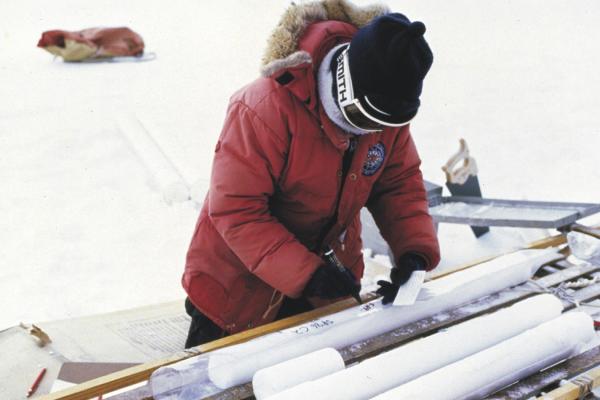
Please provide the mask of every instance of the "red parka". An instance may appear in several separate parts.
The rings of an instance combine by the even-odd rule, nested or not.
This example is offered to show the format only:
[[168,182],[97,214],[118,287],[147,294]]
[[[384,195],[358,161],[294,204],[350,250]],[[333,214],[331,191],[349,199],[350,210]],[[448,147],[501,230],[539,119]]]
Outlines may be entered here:
[[[349,136],[332,123],[320,106],[315,78],[320,61],[334,45],[349,41],[358,28],[353,22],[316,19],[298,34],[295,51],[285,58],[272,60],[265,68],[266,75],[238,91],[231,99],[224,126],[215,150],[210,189],[200,214],[187,257],[183,285],[194,305],[222,328],[232,333],[273,321],[284,296],[299,297],[312,274],[323,263],[319,254],[324,245],[330,245],[343,263],[359,279],[363,274],[360,210],[365,204],[373,215],[382,235],[397,257],[409,251],[424,255],[430,270],[439,263],[439,247],[427,204],[418,155],[408,127],[386,129],[382,132],[358,136],[356,150],[341,193],[342,159],[349,142]],[[339,200],[338,218],[331,224]]]

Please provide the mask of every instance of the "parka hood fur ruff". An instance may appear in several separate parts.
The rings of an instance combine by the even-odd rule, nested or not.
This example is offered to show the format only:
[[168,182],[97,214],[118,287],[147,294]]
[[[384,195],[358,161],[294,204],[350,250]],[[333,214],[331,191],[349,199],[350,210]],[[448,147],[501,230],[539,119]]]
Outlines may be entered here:
[[292,3],[284,13],[279,23],[270,36],[262,63],[261,73],[264,77],[268,77],[280,70],[312,61],[310,54],[305,51],[298,50],[298,42],[306,27],[312,23],[325,20],[336,20],[349,23],[359,28],[363,27],[376,17],[389,13],[388,6],[377,4],[361,7],[353,4],[346,0],[323,0],[321,1],[304,2],[298,4]]

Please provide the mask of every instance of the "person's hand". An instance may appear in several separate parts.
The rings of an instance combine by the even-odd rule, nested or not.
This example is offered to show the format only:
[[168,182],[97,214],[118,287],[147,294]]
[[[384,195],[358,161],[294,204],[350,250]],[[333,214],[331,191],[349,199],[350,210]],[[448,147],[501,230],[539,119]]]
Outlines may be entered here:
[[349,296],[360,291],[360,287],[351,271],[347,268],[339,269],[332,265],[325,263],[317,269],[310,279],[305,287],[303,294],[307,297],[318,297],[326,299],[332,299]]
[[400,287],[407,282],[414,271],[426,269],[427,264],[424,258],[418,254],[409,252],[405,254],[398,259],[397,266],[392,268],[390,275],[391,282],[381,280],[376,283],[380,286],[375,292],[383,297],[382,302],[384,305],[392,302],[395,298]]

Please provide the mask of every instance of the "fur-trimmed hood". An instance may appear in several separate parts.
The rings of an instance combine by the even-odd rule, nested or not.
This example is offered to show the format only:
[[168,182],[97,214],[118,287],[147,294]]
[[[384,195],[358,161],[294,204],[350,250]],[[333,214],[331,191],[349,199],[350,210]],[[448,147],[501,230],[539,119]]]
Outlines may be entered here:
[[387,6],[381,4],[377,4],[361,7],[353,4],[346,0],[320,0],[322,1],[303,2],[298,4],[292,3],[284,13],[279,23],[270,36],[262,62],[261,74],[267,77],[282,69],[292,67],[304,63],[311,62],[311,57],[309,53],[298,49],[298,42],[308,25],[318,21],[331,20],[336,20],[349,23],[359,28],[363,27],[376,17],[389,13]]

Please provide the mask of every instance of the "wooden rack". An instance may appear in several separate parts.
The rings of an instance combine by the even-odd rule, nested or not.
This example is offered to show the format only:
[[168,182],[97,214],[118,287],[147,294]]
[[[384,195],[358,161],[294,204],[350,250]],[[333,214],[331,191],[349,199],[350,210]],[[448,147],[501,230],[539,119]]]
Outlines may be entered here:
[[[517,287],[504,290],[489,297],[445,313],[449,317],[442,320],[434,317],[424,319],[340,350],[346,364],[352,363],[366,359],[410,341],[434,333],[438,330],[447,327],[512,304],[536,294],[534,287],[550,289],[564,282],[594,273],[600,273],[600,266],[582,266],[565,269],[567,265],[563,260],[551,265],[560,271],[551,273],[536,280],[536,286],[526,283]],[[303,323],[356,305],[352,298],[332,305],[281,320],[187,350],[175,354],[168,358],[126,369],[76,386],[66,390],[40,397],[44,400],[65,399],[72,400],[89,399],[148,380],[153,371],[161,367],[204,353],[227,346],[247,341],[253,338]],[[535,375],[524,380],[521,387],[514,385],[491,398],[516,399],[538,395],[542,390],[556,384],[549,376],[568,379],[600,364],[600,347],[552,367],[554,374]],[[253,399],[251,383],[232,388],[214,396],[210,399]],[[115,400],[152,399],[148,385],[109,398]],[[576,292],[575,298],[582,303],[600,296],[600,282]],[[566,242],[564,235],[556,235],[530,244],[527,248],[544,248],[562,245]],[[557,399],[578,398],[579,386],[573,385],[578,390],[573,392],[573,388],[569,391],[565,387],[555,398],[554,392],[547,394],[543,399]],[[484,261],[480,261],[456,268],[458,270],[472,266]],[[535,392],[530,391],[523,397],[524,387],[530,388]],[[573,303],[565,303],[566,310],[574,307]],[[564,397],[569,395],[564,393],[576,393],[576,397]],[[364,300],[371,300],[373,296],[368,296]]]

